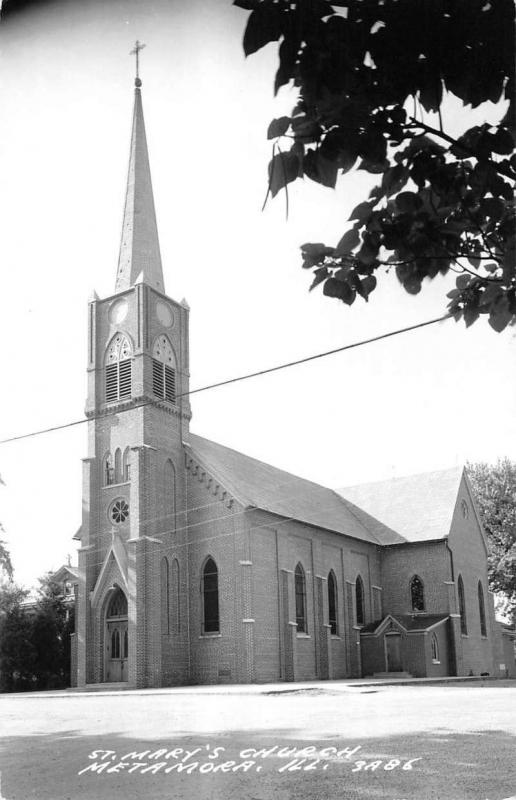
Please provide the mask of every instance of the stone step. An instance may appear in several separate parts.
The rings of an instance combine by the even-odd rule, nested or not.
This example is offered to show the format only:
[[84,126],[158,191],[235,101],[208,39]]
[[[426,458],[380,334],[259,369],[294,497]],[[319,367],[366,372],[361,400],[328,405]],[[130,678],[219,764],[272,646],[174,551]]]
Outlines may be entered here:
[[403,679],[412,678],[413,676],[409,673],[405,671],[398,672],[378,672],[373,674],[373,678],[378,679]]
[[107,683],[87,684],[85,685],[84,690],[89,692],[102,691],[121,691],[126,690],[130,688],[127,682],[105,682]]

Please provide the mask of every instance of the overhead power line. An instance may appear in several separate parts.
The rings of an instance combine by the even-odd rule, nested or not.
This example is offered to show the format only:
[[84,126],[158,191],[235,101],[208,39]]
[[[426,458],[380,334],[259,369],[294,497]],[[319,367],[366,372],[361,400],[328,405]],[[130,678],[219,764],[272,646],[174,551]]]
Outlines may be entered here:
[[[451,318],[452,314],[448,313],[443,316],[392,331],[319,353],[296,360],[210,384],[178,394],[177,399],[224,386],[261,376],[302,364],[366,345],[435,324]],[[105,413],[91,416],[70,422],[6,438],[0,441],[0,445],[53,432],[80,425],[93,420],[117,415],[137,408],[155,404],[155,400],[150,400],[132,405],[128,408],[115,410]]]

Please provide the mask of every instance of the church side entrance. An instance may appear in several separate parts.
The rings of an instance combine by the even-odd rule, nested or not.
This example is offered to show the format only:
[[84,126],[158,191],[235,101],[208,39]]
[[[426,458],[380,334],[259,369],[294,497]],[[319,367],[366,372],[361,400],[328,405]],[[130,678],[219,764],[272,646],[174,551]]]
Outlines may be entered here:
[[107,607],[105,625],[105,682],[122,682],[128,680],[128,633],[127,600],[121,589],[117,587]]
[[386,672],[399,672],[403,671],[401,652],[401,635],[398,633],[389,633],[385,635]]

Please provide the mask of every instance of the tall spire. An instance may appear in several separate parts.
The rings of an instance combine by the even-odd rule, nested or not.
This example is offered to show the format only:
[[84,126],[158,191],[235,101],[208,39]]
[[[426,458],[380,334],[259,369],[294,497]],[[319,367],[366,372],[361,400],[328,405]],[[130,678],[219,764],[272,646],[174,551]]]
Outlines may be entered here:
[[134,50],[130,53],[136,55],[136,69],[134,106],[130,154],[123,224],[116,283],[116,291],[122,291],[134,285],[140,276],[144,282],[164,293],[164,284],[154,203],[143,113],[139,73],[138,53],[145,46],[137,41]]

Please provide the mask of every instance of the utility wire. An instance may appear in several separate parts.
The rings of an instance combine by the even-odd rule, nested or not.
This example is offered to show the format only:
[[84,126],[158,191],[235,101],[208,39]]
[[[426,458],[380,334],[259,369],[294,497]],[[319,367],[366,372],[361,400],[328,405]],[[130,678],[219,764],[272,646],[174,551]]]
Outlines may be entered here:
[[[448,313],[440,317],[392,331],[330,350],[272,367],[203,386],[177,395],[177,399],[267,374],[302,364],[392,337],[404,333],[426,327],[451,318],[452,314]],[[101,414],[93,415],[82,419],[11,437],[0,440],[0,445],[80,425],[93,420],[118,415],[124,412],[149,405],[154,405],[157,401],[149,400],[128,407]]]

